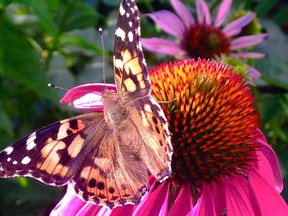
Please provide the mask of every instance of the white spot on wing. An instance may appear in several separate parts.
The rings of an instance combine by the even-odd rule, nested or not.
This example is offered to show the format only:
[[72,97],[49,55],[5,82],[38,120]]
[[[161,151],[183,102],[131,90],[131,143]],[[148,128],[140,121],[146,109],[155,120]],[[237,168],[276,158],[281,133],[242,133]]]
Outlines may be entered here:
[[7,157],[7,162],[10,162],[11,160],[10,156],[8,159]]
[[13,165],[17,165],[18,162],[17,161],[13,161]]
[[125,39],[125,32],[119,27],[118,27],[115,32],[115,34],[118,38],[119,36],[123,42]]
[[36,146],[36,143],[34,142],[36,138],[36,132],[33,132],[29,137],[27,140],[26,146],[26,150],[30,151],[32,149]]
[[128,36],[129,42],[133,42],[133,33],[130,31],[129,30]]
[[29,163],[30,163],[31,159],[31,158],[27,156],[23,158],[21,162],[24,166],[25,165]]
[[10,146],[8,147],[3,151],[8,155],[10,155],[13,151],[14,150],[13,147]]
[[119,10],[121,16],[123,16],[125,13],[125,11],[122,4],[121,3]]

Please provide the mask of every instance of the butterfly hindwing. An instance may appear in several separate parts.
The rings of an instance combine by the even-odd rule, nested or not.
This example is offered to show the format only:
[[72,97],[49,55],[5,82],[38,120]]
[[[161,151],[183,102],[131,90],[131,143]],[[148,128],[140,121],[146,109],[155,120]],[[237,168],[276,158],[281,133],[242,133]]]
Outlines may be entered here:
[[[132,113],[131,118],[137,128],[139,135],[145,144],[142,150],[142,159],[152,175],[159,181],[162,181],[169,177],[171,173],[171,166],[172,154],[173,150],[170,139],[170,133],[168,129],[168,122],[162,109],[156,101],[150,96],[144,98],[138,99],[136,107],[135,112]],[[138,123],[141,122],[141,124]]]
[[82,165],[81,170],[73,179],[72,181],[77,193],[86,201],[90,201],[100,205],[105,205],[111,208],[129,203],[138,204],[141,198],[146,192],[148,189],[148,176],[147,169],[143,163],[128,149],[123,148],[123,145],[130,145],[122,143],[121,146],[115,141],[113,132],[108,127],[102,140],[99,140],[99,147],[93,149],[89,155],[89,157],[86,157]]

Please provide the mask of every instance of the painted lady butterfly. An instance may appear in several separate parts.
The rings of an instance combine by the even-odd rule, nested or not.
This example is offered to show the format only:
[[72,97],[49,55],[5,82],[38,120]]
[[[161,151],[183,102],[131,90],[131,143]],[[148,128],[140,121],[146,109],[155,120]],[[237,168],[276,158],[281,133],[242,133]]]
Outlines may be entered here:
[[122,0],[120,7],[115,35],[114,60],[115,80],[118,93],[104,90],[103,95],[104,112],[93,112],[73,117],[57,122],[30,134],[3,150],[0,154],[0,177],[5,178],[20,176],[26,176],[34,178],[49,185],[57,186],[72,184],[77,194],[85,200],[100,205],[105,205],[111,208],[129,203],[137,204],[149,188],[148,178],[149,172],[159,181],[163,181],[171,175],[171,164],[172,150],[166,117],[159,105],[150,95],[151,85],[140,41],[140,20],[138,8],[133,0]]

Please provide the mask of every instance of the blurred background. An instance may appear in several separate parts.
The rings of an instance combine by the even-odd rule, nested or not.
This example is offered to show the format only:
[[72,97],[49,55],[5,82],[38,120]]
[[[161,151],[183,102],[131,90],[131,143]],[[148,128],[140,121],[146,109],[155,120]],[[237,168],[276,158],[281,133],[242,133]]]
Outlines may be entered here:
[[[59,101],[66,91],[48,88],[47,84],[52,83],[67,88],[91,82],[102,82],[103,77],[102,72],[103,66],[101,42],[98,30],[99,26],[104,29],[105,58],[105,72],[106,82],[113,82],[113,68],[112,64],[113,46],[113,41],[119,4],[120,0],[20,0],[14,1],[0,0],[0,148],[2,149],[29,133],[51,123],[79,113],[66,105],[61,105]],[[261,121],[261,129],[276,152],[280,161],[284,182],[284,189],[282,195],[288,203],[287,175],[288,165],[288,24],[288,5],[286,0],[244,0],[233,2],[231,17],[235,11],[244,9],[256,12],[257,16],[262,27],[261,31],[269,34],[269,38],[254,49],[254,51],[266,53],[266,58],[256,60],[252,62],[253,66],[262,73],[262,77],[251,87],[255,96]],[[40,215],[47,215],[65,193],[65,188],[54,188],[28,178],[0,179],[0,215],[21,215],[25,216]],[[163,9],[174,10],[168,0],[138,0],[137,4],[142,14]],[[157,37],[165,34],[148,18],[142,18],[142,37]],[[146,59],[149,67],[158,64],[162,61],[172,59],[171,57],[145,52]],[[221,0],[207,0],[211,13],[215,15]],[[191,10],[195,16],[195,0],[182,0]]]

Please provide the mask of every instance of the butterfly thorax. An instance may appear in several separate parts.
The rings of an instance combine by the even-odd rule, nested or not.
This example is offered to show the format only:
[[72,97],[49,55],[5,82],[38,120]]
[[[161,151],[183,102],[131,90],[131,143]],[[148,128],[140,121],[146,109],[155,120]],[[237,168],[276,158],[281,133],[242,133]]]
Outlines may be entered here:
[[114,128],[121,123],[123,124],[127,118],[128,113],[124,106],[122,104],[121,99],[117,93],[113,91],[105,90],[103,92],[103,96],[104,114],[105,120],[110,128]]

